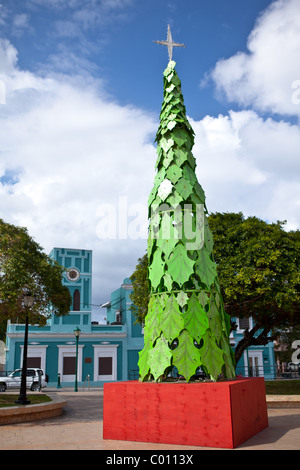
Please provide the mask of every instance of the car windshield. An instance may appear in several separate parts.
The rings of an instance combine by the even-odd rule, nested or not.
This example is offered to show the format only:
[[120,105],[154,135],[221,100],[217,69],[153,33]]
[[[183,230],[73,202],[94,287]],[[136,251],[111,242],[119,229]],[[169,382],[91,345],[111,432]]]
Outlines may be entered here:
[[21,370],[18,370],[14,371],[11,375],[12,377],[17,378],[21,376]]

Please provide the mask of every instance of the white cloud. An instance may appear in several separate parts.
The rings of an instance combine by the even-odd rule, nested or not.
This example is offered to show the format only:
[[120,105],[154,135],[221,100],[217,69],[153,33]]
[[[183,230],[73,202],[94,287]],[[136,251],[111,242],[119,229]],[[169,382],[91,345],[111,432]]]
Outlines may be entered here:
[[300,227],[300,186],[299,182],[300,166],[299,154],[300,142],[300,127],[284,122],[277,122],[269,118],[264,121],[255,111],[247,111],[235,112],[231,111],[228,116],[206,117],[200,121],[191,123],[196,134],[195,146],[193,152],[197,160],[197,177],[206,192],[208,211],[233,212],[242,211],[246,216],[254,215],[268,221],[287,220],[287,229],[295,229]]
[[[137,259],[144,251],[147,241],[101,240],[97,235],[98,213],[100,204],[111,203],[118,209],[119,196],[128,197],[128,207],[137,203],[147,205],[148,194],[151,189],[154,175],[155,151],[153,144],[157,124],[152,116],[135,107],[121,106],[105,97],[105,93],[98,92],[102,82],[90,80],[87,87],[80,77],[54,76],[43,77],[18,69],[17,52],[10,43],[1,41],[0,53],[3,57],[1,75],[7,88],[6,104],[0,107],[0,178],[8,174],[15,175],[16,181],[3,179],[0,185],[1,217],[8,222],[28,227],[29,233],[49,252],[53,246],[67,246],[93,249],[95,278],[101,277],[101,285],[96,286],[96,296],[108,296],[112,289],[118,287],[125,277],[131,274]],[[108,262],[108,253],[112,256]]]
[[[300,227],[299,203],[300,199],[299,175],[300,171],[299,153],[300,143],[300,127],[284,120],[285,116],[300,116],[300,67],[298,58],[300,45],[300,20],[298,0],[276,0],[259,17],[248,39],[248,52],[239,52],[227,59],[219,60],[211,74],[219,92],[224,93],[227,99],[251,110],[236,112],[231,111],[227,116],[207,117],[195,124],[197,137],[195,149],[201,168],[197,170],[201,182],[206,186],[210,210],[235,211],[241,210],[246,215],[256,215],[267,221],[287,220],[287,229],[295,229]],[[259,112],[282,115],[282,120],[265,119],[260,116]],[[206,162],[202,164],[201,155]]]
[[4,39],[0,39],[0,62],[1,66],[0,73],[3,74],[8,74],[14,71],[15,67],[17,63],[17,51],[16,49],[8,40]]
[[294,116],[300,114],[300,104],[295,102],[293,98],[295,91],[292,87],[296,80],[300,79],[299,49],[300,45],[300,27],[299,0],[277,0],[270,5],[258,19],[248,39],[248,53],[240,52],[229,58],[218,61],[211,75],[216,84],[219,91],[225,93],[227,100],[237,102],[243,106],[254,106],[256,110]]
[[21,36],[24,32],[26,29],[27,33],[29,31],[33,31],[30,25],[29,18],[28,14],[23,13],[19,13],[21,14],[16,14],[13,19],[12,26],[12,31],[13,35],[17,36]]

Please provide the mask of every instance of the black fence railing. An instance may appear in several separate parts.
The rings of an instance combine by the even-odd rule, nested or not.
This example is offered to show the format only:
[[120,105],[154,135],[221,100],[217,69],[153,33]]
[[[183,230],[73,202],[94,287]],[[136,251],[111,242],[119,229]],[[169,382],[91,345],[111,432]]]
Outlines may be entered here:
[[264,377],[269,380],[284,379],[300,379],[300,368],[282,368],[275,365],[268,365],[254,366],[248,365],[250,366],[240,366],[236,367],[236,375],[244,377]]

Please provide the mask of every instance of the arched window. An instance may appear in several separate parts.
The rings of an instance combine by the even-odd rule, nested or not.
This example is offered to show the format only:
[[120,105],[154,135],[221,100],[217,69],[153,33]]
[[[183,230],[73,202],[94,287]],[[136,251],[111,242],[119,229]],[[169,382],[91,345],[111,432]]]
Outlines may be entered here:
[[80,293],[78,289],[77,288],[74,292],[73,297],[73,311],[80,311]]

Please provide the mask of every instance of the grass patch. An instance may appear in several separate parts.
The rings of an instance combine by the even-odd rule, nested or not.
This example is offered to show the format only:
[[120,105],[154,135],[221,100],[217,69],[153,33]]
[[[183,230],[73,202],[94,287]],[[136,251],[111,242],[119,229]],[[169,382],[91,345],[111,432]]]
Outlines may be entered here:
[[[0,394],[0,408],[2,407],[17,406],[15,402],[19,398],[19,394],[8,394],[2,393],[4,394]],[[30,404],[36,404],[45,403],[51,401],[51,399],[49,396],[42,394],[37,394],[33,395],[27,394],[27,398],[30,402]]]
[[267,381],[265,382],[266,394],[269,395],[300,395],[300,380],[275,380],[273,381]]

